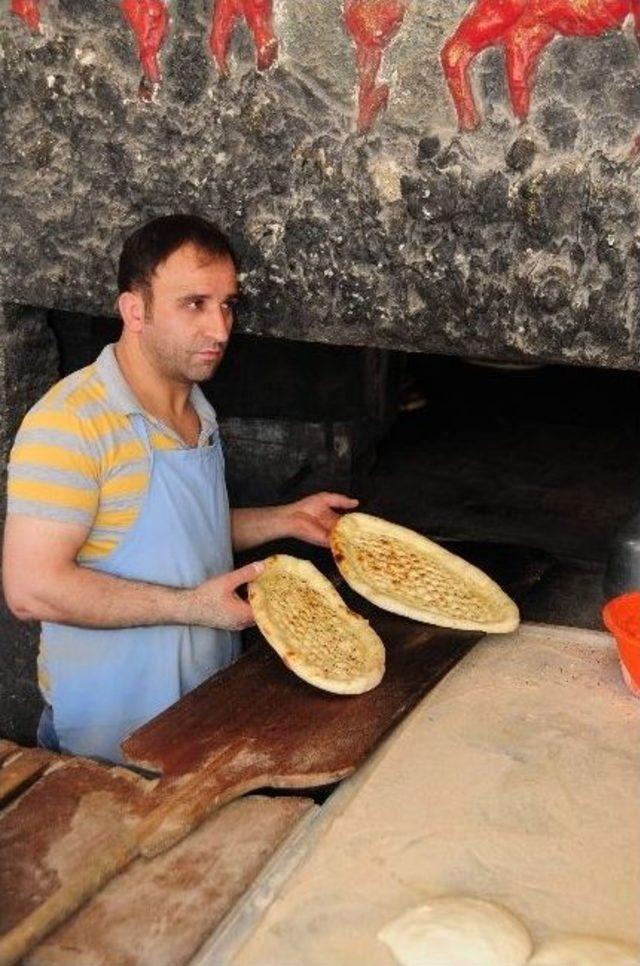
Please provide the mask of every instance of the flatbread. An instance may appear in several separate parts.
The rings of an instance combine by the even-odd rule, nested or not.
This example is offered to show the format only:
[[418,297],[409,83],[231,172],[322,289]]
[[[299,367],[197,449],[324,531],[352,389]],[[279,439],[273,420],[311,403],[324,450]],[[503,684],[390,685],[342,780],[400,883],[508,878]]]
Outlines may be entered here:
[[612,939],[582,935],[560,936],[548,941],[538,948],[529,962],[531,966],[582,966],[638,966],[640,962],[640,947]]
[[378,938],[388,946],[397,962],[404,966],[525,966],[532,950],[532,942],[527,929],[509,910],[492,902],[461,896],[435,898],[424,905],[410,910],[386,925],[378,934]]
[[385,665],[385,651],[383,643],[365,619],[349,610],[333,586],[310,562],[287,555],[274,555],[266,560],[265,570],[249,584],[249,598],[259,630],[288,667],[299,677],[318,688],[338,694],[359,694],[375,688],[383,677]]
[[422,622],[451,628],[499,633],[513,631],[519,624],[518,608],[493,580],[477,568],[425,537],[409,529],[366,514],[354,512],[343,516],[331,532],[331,548],[337,565],[348,584],[361,595],[381,608]]

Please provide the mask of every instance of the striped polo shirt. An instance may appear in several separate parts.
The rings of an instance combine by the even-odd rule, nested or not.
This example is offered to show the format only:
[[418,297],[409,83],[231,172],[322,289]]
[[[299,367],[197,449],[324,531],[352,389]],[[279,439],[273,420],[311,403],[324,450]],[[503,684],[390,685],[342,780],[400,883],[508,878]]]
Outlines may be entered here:
[[[55,385],[24,417],[11,452],[8,470],[8,513],[79,524],[88,528],[88,536],[77,557],[77,562],[90,566],[92,561],[112,552],[135,522],[143,504],[150,478],[150,460],[144,444],[136,432],[133,416],[139,413],[147,421],[152,449],[157,450],[187,449],[187,445],[173,429],[144,411],[122,375],[112,345],[108,345],[93,364],[69,375]],[[215,413],[198,386],[193,386],[191,399],[200,421],[199,447],[207,446],[217,427]]]

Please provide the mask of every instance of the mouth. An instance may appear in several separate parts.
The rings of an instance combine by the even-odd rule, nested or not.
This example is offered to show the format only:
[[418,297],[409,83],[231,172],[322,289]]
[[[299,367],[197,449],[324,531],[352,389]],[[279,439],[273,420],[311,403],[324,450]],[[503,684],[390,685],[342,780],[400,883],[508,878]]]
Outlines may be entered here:
[[196,356],[204,360],[214,360],[221,357],[223,353],[222,348],[212,348],[197,351]]

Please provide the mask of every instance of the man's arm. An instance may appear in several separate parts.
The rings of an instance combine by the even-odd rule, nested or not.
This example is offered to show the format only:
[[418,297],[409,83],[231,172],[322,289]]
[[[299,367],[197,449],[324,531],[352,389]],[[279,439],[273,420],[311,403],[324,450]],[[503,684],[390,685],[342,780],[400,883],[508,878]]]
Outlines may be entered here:
[[269,541],[286,537],[294,537],[321,546],[329,546],[329,534],[340,517],[337,511],[354,510],[359,501],[340,494],[322,492],[287,505],[261,508],[235,509],[231,513],[231,525],[233,546],[235,550],[243,550],[253,548]]
[[255,623],[250,606],[236,594],[236,588],[256,577],[264,565],[258,563],[209,579],[197,587],[182,589],[124,579],[95,571],[77,564],[76,557],[87,536],[87,529],[79,525],[19,515],[9,515],[6,522],[3,552],[3,584],[7,604],[17,617],[24,620],[42,620],[96,628],[118,628],[134,626],[171,624],[197,625],[238,630]]

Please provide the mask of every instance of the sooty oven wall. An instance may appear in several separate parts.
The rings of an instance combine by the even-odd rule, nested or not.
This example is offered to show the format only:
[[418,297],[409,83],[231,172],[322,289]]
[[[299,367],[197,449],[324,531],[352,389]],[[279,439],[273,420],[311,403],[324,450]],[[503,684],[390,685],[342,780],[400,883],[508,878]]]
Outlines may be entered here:
[[[148,216],[187,209],[213,217],[229,231],[241,255],[246,306],[239,325],[245,333],[324,343],[515,359],[530,359],[634,369],[640,358],[637,318],[640,275],[639,186],[640,57],[631,0],[517,0],[507,6],[499,0],[452,0],[447,4],[411,0],[0,0],[0,408],[0,456],[4,462],[24,409],[58,376],[59,360],[43,308],[112,316],[115,261],[123,235]],[[34,633],[3,616],[3,670],[0,683],[1,732],[22,738],[31,734],[37,707],[32,677]]]

